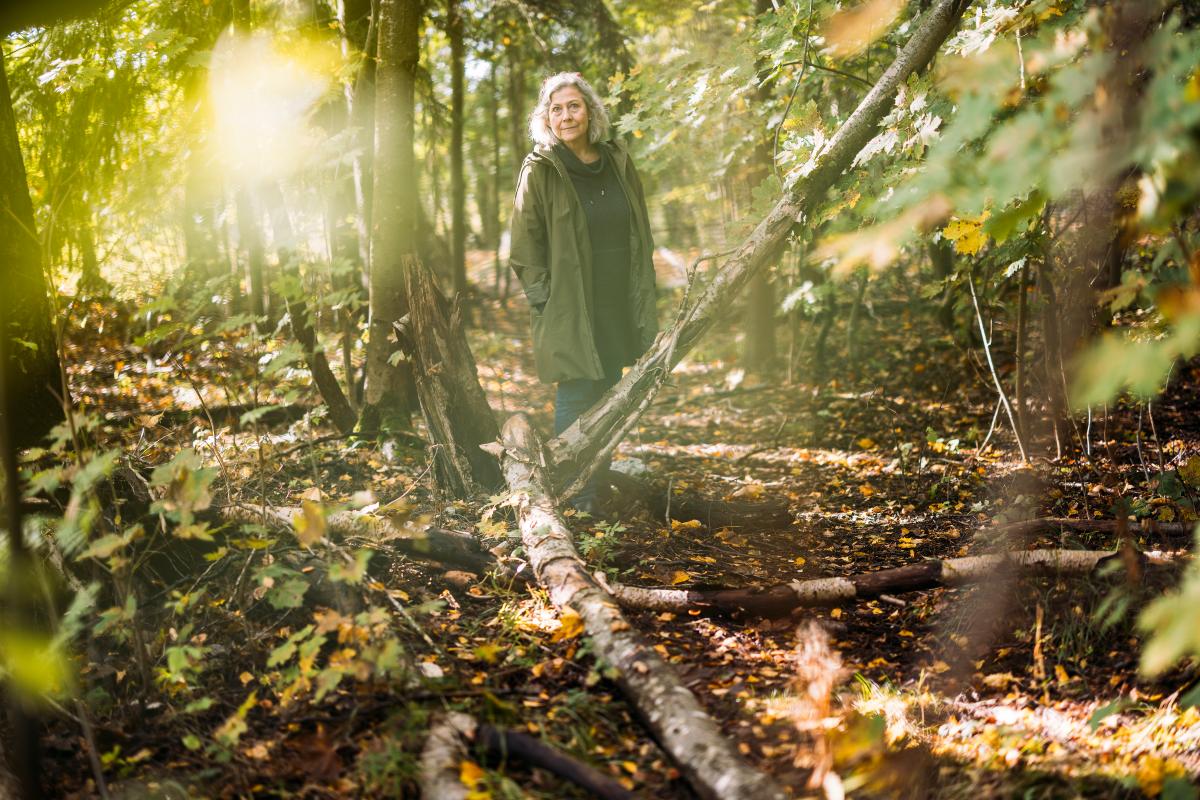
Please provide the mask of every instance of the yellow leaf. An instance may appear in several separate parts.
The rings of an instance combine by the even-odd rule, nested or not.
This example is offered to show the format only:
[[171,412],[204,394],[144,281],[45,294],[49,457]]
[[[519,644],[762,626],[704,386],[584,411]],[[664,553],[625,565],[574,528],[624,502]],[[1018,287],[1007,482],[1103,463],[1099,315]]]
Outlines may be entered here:
[[1014,676],[1008,672],[996,673],[988,675],[983,678],[983,683],[990,688],[1002,689],[1015,680]]
[[1068,674],[1061,664],[1056,664],[1054,670],[1056,678],[1059,683],[1067,683],[1070,679]]
[[686,571],[678,570],[673,573],[671,580],[671,585],[676,585],[690,581],[692,577]]
[[937,674],[944,673],[950,669],[949,665],[946,662],[939,660],[933,663],[930,667],[931,671]]
[[581,617],[574,610],[566,609],[560,617],[560,627],[550,636],[553,642],[568,640],[578,637],[583,631],[584,626]]
[[504,647],[495,643],[485,643],[475,648],[474,653],[475,657],[490,664],[496,663],[499,657],[504,651]]
[[253,674],[245,671],[239,675],[239,679],[242,684],[246,685],[254,680]]
[[485,774],[484,770],[474,762],[467,760],[460,761],[460,781],[466,788],[473,789],[484,778]]
[[803,566],[806,562],[806,558],[801,556],[794,559],[794,563],[798,566]]
[[622,761],[621,764],[622,768],[631,775],[636,773],[638,768],[636,763],[631,761]]
[[293,519],[293,524],[298,541],[302,546],[309,547],[317,543],[325,536],[327,528],[324,511],[319,503],[309,500],[303,500],[301,508],[301,513]]
[[871,438],[864,437],[857,441],[858,448],[866,450],[875,447],[875,443]]
[[842,614],[842,610],[839,608],[833,608],[830,613],[831,617],[836,618],[834,619],[840,618]]
[[943,236],[952,242],[956,252],[966,255],[976,255],[987,242],[988,238],[983,231],[983,224],[990,215],[987,211],[977,217],[960,218],[956,217],[942,229]]

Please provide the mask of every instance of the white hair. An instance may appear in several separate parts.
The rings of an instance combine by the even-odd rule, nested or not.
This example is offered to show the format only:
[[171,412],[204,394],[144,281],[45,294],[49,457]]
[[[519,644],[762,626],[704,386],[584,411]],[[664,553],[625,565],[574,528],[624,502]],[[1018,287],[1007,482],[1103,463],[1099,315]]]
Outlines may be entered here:
[[609,117],[599,96],[587,81],[578,72],[564,72],[550,76],[543,81],[539,94],[538,101],[530,116],[529,123],[529,134],[536,144],[547,146],[558,144],[560,140],[551,130],[548,120],[548,112],[552,95],[558,90],[571,85],[580,91],[588,110],[588,138],[590,143],[594,144],[608,138],[610,127]]

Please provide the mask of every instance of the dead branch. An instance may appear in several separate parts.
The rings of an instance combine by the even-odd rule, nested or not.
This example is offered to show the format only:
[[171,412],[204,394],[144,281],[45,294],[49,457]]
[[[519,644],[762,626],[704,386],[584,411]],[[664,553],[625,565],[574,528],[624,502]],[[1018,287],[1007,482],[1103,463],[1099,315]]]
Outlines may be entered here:
[[476,729],[474,739],[476,746],[490,758],[496,760],[517,759],[532,767],[542,768],[580,787],[601,800],[632,800],[636,796],[610,777],[525,733],[497,728],[487,724],[479,724]]
[[557,608],[578,614],[599,658],[615,672],[617,682],[656,740],[677,765],[697,794],[708,800],[761,800],[784,797],[783,791],[770,777],[746,765],[712,720],[670,667],[643,643],[619,610],[613,597],[591,577],[574,547],[571,534],[556,509],[545,467],[545,448],[524,414],[518,414],[509,419],[503,430],[504,457],[502,462],[505,478],[514,494],[522,538],[536,576]]
[[[931,560],[890,569],[850,576],[800,580],[778,586],[703,590],[657,588],[607,584],[609,591],[623,607],[647,610],[682,612],[699,609],[722,615],[739,614],[767,617],[783,616],[798,608],[833,605],[878,597],[939,587],[972,584],[991,580],[1001,568],[1019,570],[1029,575],[1090,575],[1111,559],[1123,564],[1121,551],[1057,550],[1017,551],[941,560]],[[1142,553],[1141,559],[1149,563],[1168,563],[1171,557],[1155,553]]]

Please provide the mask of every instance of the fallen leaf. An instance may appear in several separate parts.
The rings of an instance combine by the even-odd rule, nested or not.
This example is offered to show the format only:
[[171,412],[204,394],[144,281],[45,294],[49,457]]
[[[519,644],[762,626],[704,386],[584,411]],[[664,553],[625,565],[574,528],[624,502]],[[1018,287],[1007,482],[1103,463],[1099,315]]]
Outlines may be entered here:
[[475,763],[468,760],[463,760],[460,764],[460,771],[459,778],[461,783],[467,788],[472,789],[484,778],[485,774],[484,770]]
[[301,508],[301,513],[293,519],[293,526],[299,543],[305,547],[310,547],[317,543],[326,535],[327,528],[324,511],[320,503],[309,500],[303,500]]
[[574,610],[567,609],[560,616],[560,625],[558,629],[554,631],[551,637],[552,642],[568,640],[578,637],[582,633],[584,628],[582,619]]

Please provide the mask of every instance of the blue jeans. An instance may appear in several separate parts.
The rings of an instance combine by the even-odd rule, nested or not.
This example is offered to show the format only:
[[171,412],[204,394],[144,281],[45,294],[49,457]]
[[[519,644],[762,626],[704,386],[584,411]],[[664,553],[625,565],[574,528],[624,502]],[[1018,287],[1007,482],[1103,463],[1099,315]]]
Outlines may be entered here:
[[[555,436],[559,435],[600,399],[605,392],[619,381],[623,370],[619,368],[616,373],[607,375],[602,380],[578,379],[558,382],[555,404]],[[606,463],[603,469],[599,470],[572,500],[573,504],[595,503],[603,474],[608,469]]]

